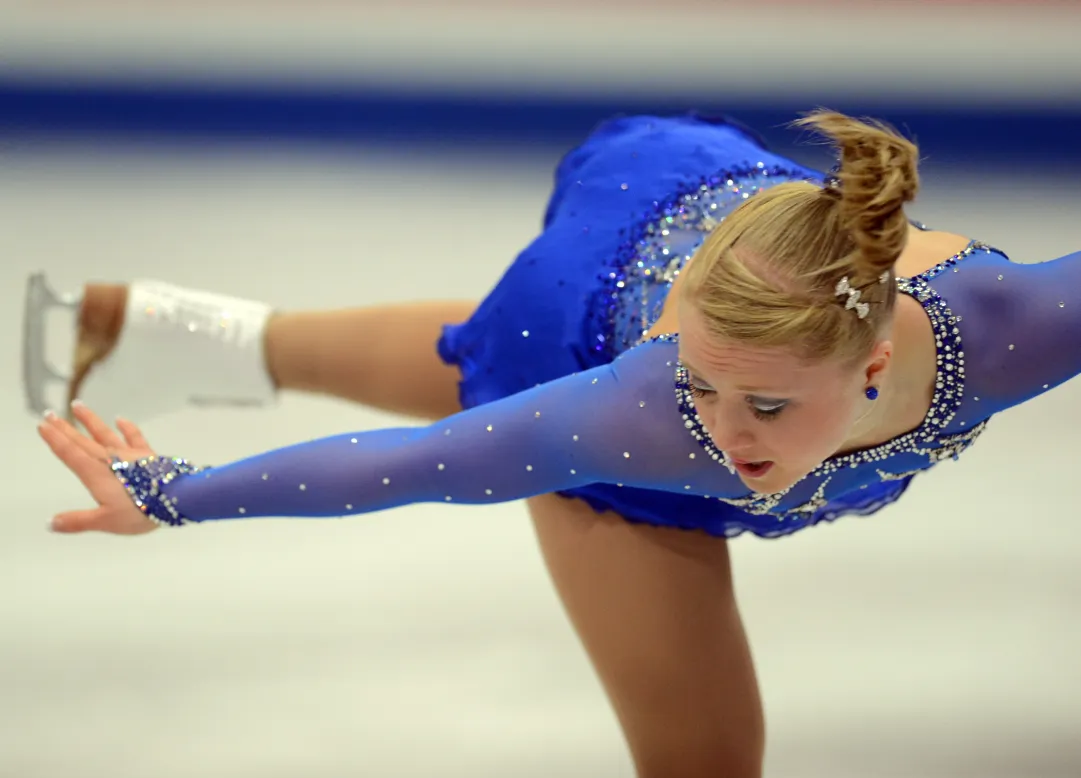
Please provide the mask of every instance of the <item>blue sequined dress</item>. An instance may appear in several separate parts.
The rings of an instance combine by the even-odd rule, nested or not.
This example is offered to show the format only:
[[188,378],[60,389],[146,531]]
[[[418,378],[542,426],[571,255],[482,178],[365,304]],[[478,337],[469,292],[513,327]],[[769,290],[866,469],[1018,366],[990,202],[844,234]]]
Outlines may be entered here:
[[938,380],[930,410],[920,427],[885,444],[830,459],[790,489],[778,494],[751,493],[700,423],[678,355],[678,336],[643,340],[679,270],[708,232],[736,206],[762,189],[790,180],[820,180],[822,175],[767,151],[750,131],[731,122],[686,118],[632,117],[607,122],[561,162],[541,235],[518,257],[468,323],[447,327],[437,347],[444,361],[460,366],[463,412],[431,425],[351,433],[299,444],[212,469],[199,470],[177,460],[117,464],[115,469],[145,510],[168,524],[264,516],[327,517],[370,512],[418,502],[483,504],[554,492],[583,499],[598,510],[612,509],[631,521],[704,530],[717,536],[781,536],[838,516],[871,513],[896,500],[917,474],[971,446],[991,416],[1071,378],[1081,367],[1081,306],[1063,301],[1063,290],[1081,288],[1081,253],[1038,265],[1012,264],[1002,253],[977,242],[918,277],[897,279],[899,290],[920,302],[934,328],[938,345]]

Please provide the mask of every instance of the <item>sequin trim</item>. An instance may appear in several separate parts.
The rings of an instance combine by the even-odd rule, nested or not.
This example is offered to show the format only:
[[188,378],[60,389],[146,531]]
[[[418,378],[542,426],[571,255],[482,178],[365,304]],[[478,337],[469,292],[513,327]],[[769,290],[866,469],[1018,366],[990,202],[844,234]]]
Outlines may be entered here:
[[680,252],[673,245],[672,232],[702,233],[695,247],[740,204],[758,192],[789,181],[808,180],[807,173],[759,162],[721,172],[689,183],[664,201],[655,201],[649,210],[633,221],[636,226],[599,277],[600,291],[590,307],[589,341],[594,352],[609,360],[641,342],[662,311],[669,289],[692,254],[686,251]]
[[151,456],[131,462],[116,460],[111,465],[112,471],[121,482],[136,506],[152,521],[161,526],[180,527],[194,522],[181,513],[174,500],[161,493],[161,489],[180,476],[203,472],[208,469],[195,466],[183,459]]
[[[775,514],[781,521],[792,518],[804,519],[827,507],[829,502],[825,492],[834,475],[845,468],[855,468],[865,464],[880,464],[898,454],[911,453],[928,457],[924,470],[945,459],[955,458],[984,431],[986,421],[963,433],[944,437],[940,435],[954,417],[961,405],[964,392],[964,349],[958,321],[945,302],[930,286],[922,275],[917,277],[896,279],[899,291],[916,299],[926,312],[935,334],[937,355],[936,383],[929,409],[919,427],[879,445],[827,459],[803,479],[782,492],[770,494],[752,492],[745,498],[715,498],[756,515]],[[708,456],[734,473],[735,469],[729,457],[714,444],[696,409],[689,375],[682,363],[677,361],[675,372],[675,390],[684,425]],[[823,478],[811,497],[803,503],[780,511],[775,510],[793,489],[811,477]],[[970,247],[941,265],[948,268],[951,260],[959,261],[983,246],[974,242]],[[909,471],[895,478],[904,479],[919,471]]]
[[1004,256],[1001,252],[982,242],[973,240],[961,251],[926,271],[914,277],[925,281],[929,281],[950,269],[954,268],[962,261],[978,251],[991,252],[1002,254]]

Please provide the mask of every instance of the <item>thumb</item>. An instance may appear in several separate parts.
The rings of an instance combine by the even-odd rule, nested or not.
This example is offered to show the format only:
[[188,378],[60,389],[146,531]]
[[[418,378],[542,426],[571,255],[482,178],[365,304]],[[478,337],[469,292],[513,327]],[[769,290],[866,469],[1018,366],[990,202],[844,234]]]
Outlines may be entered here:
[[95,530],[102,528],[103,509],[96,509],[67,512],[56,515],[50,522],[48,526],[54,532],[66,534],[72,534]]

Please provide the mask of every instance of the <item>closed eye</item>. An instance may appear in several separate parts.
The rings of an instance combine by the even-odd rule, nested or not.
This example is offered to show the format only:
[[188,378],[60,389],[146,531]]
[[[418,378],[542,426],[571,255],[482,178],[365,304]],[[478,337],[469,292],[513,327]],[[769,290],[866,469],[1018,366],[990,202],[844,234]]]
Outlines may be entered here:
[[747,402],[751,407],[756,417],[763,420],[770,420],[775,419],[788,404],[788,400],[782,400],[748,397]]

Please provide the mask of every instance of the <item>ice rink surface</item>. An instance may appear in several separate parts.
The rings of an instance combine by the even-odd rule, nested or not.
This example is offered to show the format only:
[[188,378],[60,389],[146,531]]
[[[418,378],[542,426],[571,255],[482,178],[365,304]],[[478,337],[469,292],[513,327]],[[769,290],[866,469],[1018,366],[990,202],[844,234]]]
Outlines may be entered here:
[[[28,273],[44,269],[57,286],[74,289],[84,280],[148,277],[267,300],[286,308],[353,306],[426,297],[481,296],[538,228],[557,152],[502,159],[371,150],[331,154],[274,148],[72,147],[5,149],[0,186],[0,416],[4,520],[0,527],[0,763],[1,778],[244,778],[629,776],[630,767],[616,723],[547,581],[522,505],[471,507],[421,506],[338,521],[240,521],[135,539],[53,536],[44,527],[53,512],[85,505],[84,491],[47,454],[23,405],[18,366],[23,287]],[[972,451],[918,479],[904,500],[871,519],[849,519],[776,542],[743,538],[733,542],[739,593],[759,666],[770,727],[767,775],[788,778],[1064,778],[1081,775],[1081,477],[1081,383],[1076,381],[996,419]],[[1018,261],[1045,261],[1081,248],[1078,178],[993,169],[928,177],[915,217],[998,245]],[[270,411],[181,411],[145,425],[158,450],[211,464],[325,434],[402,421],[332,400],[291,396]],[[150,391],[169,375],[148,375],[131,392]],[[58,318],[56,351],[63,352],[65,319]],[[1064,301],[1081,306],[1081,290],[1066,289]]]

